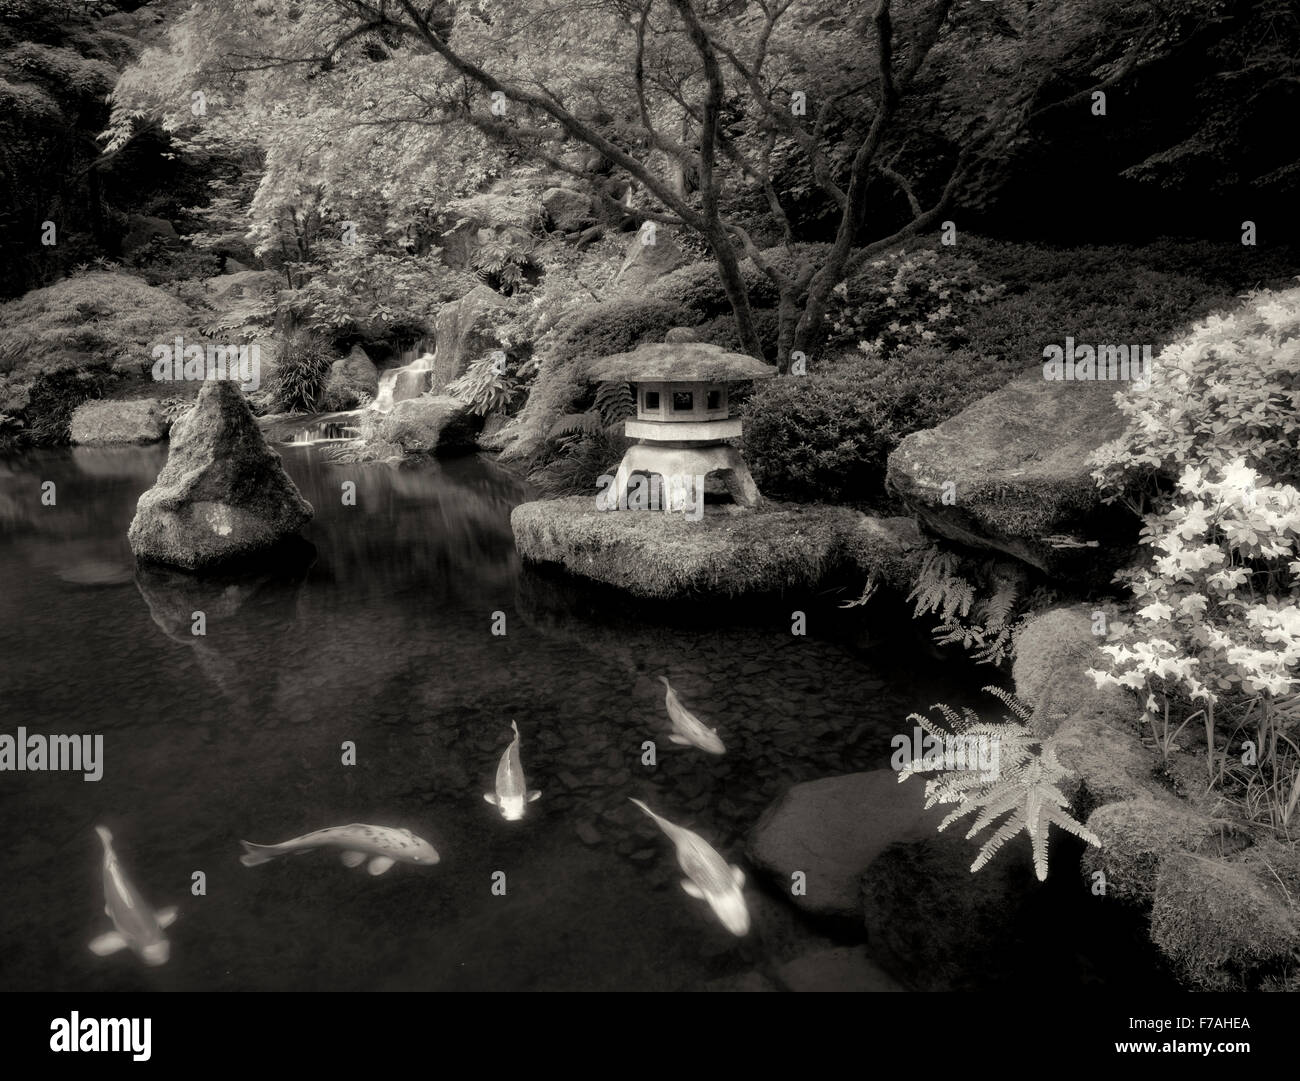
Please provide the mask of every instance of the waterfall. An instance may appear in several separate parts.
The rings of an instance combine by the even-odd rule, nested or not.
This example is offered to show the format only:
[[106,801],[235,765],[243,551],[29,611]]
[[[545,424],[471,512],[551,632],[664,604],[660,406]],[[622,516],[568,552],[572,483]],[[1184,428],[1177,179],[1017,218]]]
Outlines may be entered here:
[[385,370],[380,374],[376,397],[370,408],[382,413],[391,411],[396,402],[421,396],[429,389],[434,358],[432,354],[425,353],[404,366]]
[[402,367],[409,366],[419,358],[432,351],[427,337],[421,337],[414,340],[411,345],[405,347],[398,351],[398,363],[394,367]]

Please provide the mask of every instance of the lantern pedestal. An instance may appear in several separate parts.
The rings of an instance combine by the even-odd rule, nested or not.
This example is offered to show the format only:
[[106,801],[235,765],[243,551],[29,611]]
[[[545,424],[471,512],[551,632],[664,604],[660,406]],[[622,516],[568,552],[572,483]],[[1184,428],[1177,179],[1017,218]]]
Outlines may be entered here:
[[760,494],[739,451],[727,444],[703,444],[658,442],[633,445],[628,449],[619,466],[613,487],[607,494],[607,509],[626,508],[628,504],[628,487],[634,473],[658,474],[664,479],[663,508],[670,509],[668,497],[670,492],[679,492],[692,504],[698,499],[702,507],[703,493],[694,492],[695,480],[716,473],[737,506],[754,510],[760,502]]

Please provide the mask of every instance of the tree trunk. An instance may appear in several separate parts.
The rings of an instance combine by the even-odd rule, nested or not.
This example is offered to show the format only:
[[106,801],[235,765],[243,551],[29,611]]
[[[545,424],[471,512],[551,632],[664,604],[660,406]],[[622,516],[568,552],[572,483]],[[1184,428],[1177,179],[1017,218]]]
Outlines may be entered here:
[[739,263],[729,237],[721,228],[711,228],[706,238],[709,242],[718,266],[724,289],[734,313],[741,350],[760,360],[764,359],[762,344],[756,329],[748,296],[739,268]]

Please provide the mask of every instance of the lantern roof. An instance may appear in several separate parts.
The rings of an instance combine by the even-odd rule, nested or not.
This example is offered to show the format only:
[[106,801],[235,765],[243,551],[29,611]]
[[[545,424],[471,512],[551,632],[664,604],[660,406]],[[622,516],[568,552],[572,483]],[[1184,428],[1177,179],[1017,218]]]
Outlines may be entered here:
[[690,341],[669,342],[644,344],[631,351],[593,359],[586,366],[587,378],[592,381],[669,382],[734,382],[768,378],[777,375],[777,368],[747,355],[730,352],[715,344]]

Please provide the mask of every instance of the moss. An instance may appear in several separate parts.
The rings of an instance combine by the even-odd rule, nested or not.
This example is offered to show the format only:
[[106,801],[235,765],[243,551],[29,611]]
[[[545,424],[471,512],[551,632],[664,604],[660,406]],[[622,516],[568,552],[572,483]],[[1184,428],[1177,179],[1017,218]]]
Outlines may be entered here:
[[1177,853],[1194,851],[1214,832],[1215,822],[1174,801],[1162,802],[1146,799],[1119,801],[1100,807],[1088,818],[1087,826],[1101,842],[1101,848],[1089,847],[1081,862],[1086,879],[1098,870],[1104,872],[1107,897],[1141,905],[1149,904],[1154,896],[1156,881],[1164,861]]
[[716,345],[702,342],[648,342],[631,351],[598,358],[588,362],[585,369],[588,379],[596,381],[689,381],[731,382],[770,378],[776,374],[776,369],[747,355],[727,351]]
[[1156,880],[1151,924],[1152,940],[1168,956],[1185,979],[1196,986],[1213,990],[1245,989],[1254,986],[1267,966],[1284,965],[1300,945],[1300,933],[1295,912],[1276,885],[1266,885],[1249,865],[1210,859],[1190,854],[1179,854],[1166,859]]
[[708,514],[694,522],[679,513],[599,512],[591,495],[564,499],[529,503],[516,507],[511,516],[517,549],[526,560],[560,564],[570,571],[624,589],[640,597],[663,598],[694,594],[736,595],[748,592],[765,592],[814,585],[846,560],[846,540],[862,516],[842,507],[801,507],[771,503],[753,514]]

